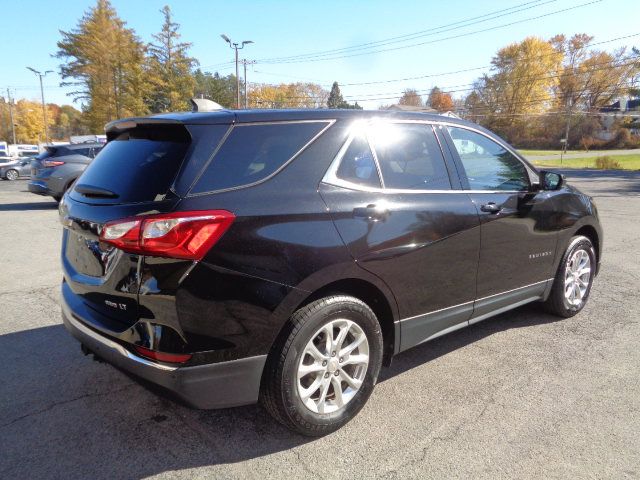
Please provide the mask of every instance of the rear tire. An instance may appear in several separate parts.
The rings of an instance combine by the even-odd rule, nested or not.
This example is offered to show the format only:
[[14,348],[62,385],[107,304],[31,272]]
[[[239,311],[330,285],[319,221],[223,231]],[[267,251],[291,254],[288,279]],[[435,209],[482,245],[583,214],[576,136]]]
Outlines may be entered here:
[[7,170],[5,174],[5,178],[10,181],[14,181],[18,179],[19,175],[18,171],[13,169],[9,169],[11,170]]
[[317,300],[295,312],[291,317],[268,358],[263,377],[261,392],[261,402],[274,418],[292,430],[307,436],[322,436],[337,430],[357,415],[373,391],[382,362],[383,343],[380,325],[373,311],[363,302],[353,297],[341,295],[334,295]]
[[585,306],[589,296],[596,270],[596,255],[592,242],[586,236],[573,236],[560,262],[549,297],[544,304],[547,311],[560,317],[569,318],[580,312]]

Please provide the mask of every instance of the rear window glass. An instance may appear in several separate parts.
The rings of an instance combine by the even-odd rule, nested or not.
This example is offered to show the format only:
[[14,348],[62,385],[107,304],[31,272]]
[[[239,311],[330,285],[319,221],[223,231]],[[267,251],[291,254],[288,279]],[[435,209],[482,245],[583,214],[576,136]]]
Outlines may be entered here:
[[241,125],[235,126],[224,143],[195,185],[191,193],[202,193],[247,185],[264,179],[279,169],[311,140],[327,126],[329,122],[301,122],[297,123],[284,123]]
[[[77,185],[85,185],[113,192],[116,196],[108,201],[115,203],[128,203],[161,200],[168,191],[181,165],[191,141],[190,135],[183,126],[165,125],[144,125],[119,133],[111,139],[91,163],[77,182]],[[86,196],[74,191],[72,195],[80,200],[86,200]]]
[[89,156],[90,154],[90,148],[79,148],[77,149],[72,149],[70,152],[70,154],[81,155],[85,156]]

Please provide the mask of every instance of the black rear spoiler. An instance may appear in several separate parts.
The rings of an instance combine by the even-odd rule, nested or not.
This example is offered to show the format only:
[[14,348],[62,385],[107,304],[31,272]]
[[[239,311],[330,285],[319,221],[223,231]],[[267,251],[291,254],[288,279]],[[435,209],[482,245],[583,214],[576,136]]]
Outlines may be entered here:
[[132,129],[139,125],[180,125],[184,123],[175,119],[144,117],[140,117],[136,118],[130,118],[112,121],[105,125],[105,130],[108,138],[118,134],[125,130]]

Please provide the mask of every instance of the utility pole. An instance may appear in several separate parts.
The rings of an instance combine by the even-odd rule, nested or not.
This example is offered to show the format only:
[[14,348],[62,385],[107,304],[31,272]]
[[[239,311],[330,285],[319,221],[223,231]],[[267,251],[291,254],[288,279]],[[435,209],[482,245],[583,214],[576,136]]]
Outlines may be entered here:
[[30,67],[25,67],[31,71],[39,77],[40,84],[42,105],[43,113],[44,129],[45,137],[45,143],[49,143],[49,138],[47,120],[46,107],[44,95],[43,84],[43,77],[50,73],[53,73],[53,71],[46,71],[43,73]]
[[255,43],[251,40],[247,41],[243,41],[240,43],[235,43],[230,40],[229,37],[224,34],[220,34],[221,38],[227,42],[231,48],[235,50],[235,58],[236,80],[236,109],[240,109],[240,93],[239,70],[239,65],[238,50],[243,49],[246,44]]
[[13,105],[9,88],[7,88],[7,94],[9,106],[10,119],[13,141],[14,146],[17,143],[16,140],[15,126],[13,114]]
[[[566,154],[568,146],[569,134],[570,130],[570,126],[572,115],[572,111],[573,103],[571,98],[568,99],[567,108],[568,109],[567,116],[567,123],[565,132],[564,141],[562,152]],[[561,165],[562,163],[562,155],[561,157]]]
[[244,78],[243,76],[244,84],[244,108],[248,110],[247,82],[247,65],[253,65],[257,62],[255,60],[249,61],[243,58],[242,63],[244,67]]

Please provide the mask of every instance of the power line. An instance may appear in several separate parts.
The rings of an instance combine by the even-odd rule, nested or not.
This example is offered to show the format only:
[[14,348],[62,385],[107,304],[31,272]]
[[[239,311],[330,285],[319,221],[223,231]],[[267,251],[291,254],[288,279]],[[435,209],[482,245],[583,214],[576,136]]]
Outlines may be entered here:
[[[639,62],[637,60],[620,63],[615,59],[610,61],[594,64],[597,68],[590,68],[589,70],[578,72],[565,72],[543,76],[529,76],[519,77],[518,81],[541,80],[570,77],[574,76],[578,77],[595,72],[604,70],[608,70],[612,68],[622,68],[628,66],[636,65]],[[444,93],[457,93],[475,90],[475,82],[470,83],[450,86],[439,86],[438,88]],[[380,95],[404,95],[404,92],[390,92],[370,94],[364,96],[368,97]],[[419,94],[424,94],[429,93],[432,89],[414,89]],[[360,99],[365,100],[362,95],[344,95],[344,98],[358,97]],[[640,56],[630,57],[631,58],[640,59]],[[455,89],[459,87],[471,87],[469,88]],[[509,85],[514,82],[504,82]]]
[[[626,59],[621,63],[616,59],[598,63],[588,70],[580,72],[565,72],[541,76],[532,76],[520,77],[518,81],[527,80],[543,80],[587,75],[599,71],[608,70],[612,68],[621,68],[637,64],[636,59],[640,59],[640,56],[634,56]],[[404,92],[378,92],[370,94],[358,95],[344,95],[344,98],[353,101],[364,101],[387,100],[397,98],[405,93]],[[474,83],[438,87],[444,93],[453,93],[470,92],[475,90]],[[322,99],[318,96],[290,96],[285,98],[294,100],[297,99],[303,100],[310,99]],[[416,93],[422,95],[430,92],[431,89],[415,89]],[[514,82],[504,82],[509,86]],[[460,87],[470,87],[468,88],[458,88]],[[633,59],[633,61],[628,60]]]
[[[425,79],[451,75],[481,70],[491,68],[491,64],[482,66],[452,71],[436,73],[400,78],[372,81],[361,82],[341,83],[340,87],[382,84]],[[635,37],[640,36],[640,32],[597,42],[590,42],[584,46],[593,47]],[[299,78],[304,80],[315,81],[311,79],[273,73],[260,70],[255,70],[256,73],[293,78]],[[328,87],[332,85],[332,82],[319,81],[314,80],[323,86]],[[549,54],[540,55],[535,58],[543,58],[557,54],[557,52]]]
[[406,42],[414,39],[441,33],[473,25],[534,8],[557,1],[558,0],[535,0],[507,8],[448,24],[408,34],[397,36],[353,46],[315,52],[290,56],[267,58],[262,61],[275,61],[290,60],[311,57],[317,57],[324,56],[356,50],[368,49],[396,43]]
[[314,58],[298,60],[280,61],[275,61],[257,60],[262,64],[278,64],[301,63],[314,62],[340,59],[393,51],[425,45],[437,43],[449,40],[465,37],[499,29],[519,24],[534,20],[537,20],[551,16],[602,2],[604,0],[592,0],[592,1],[569,7],[544,14],[515,21],[504,24],[441,38],[407,45],[363,52],[324,58]]
[[[328,53],[312,54],[305,54],[288,57],[276,57],[272,58],[258,59],[257,62],[263,64],[275,64],[298,63],[313,62],[338,59],[384,52],[424,45],[462,37],[509,26],[561,13],[586,6],[603,1],[604,0],[592,0],[592,1],[545,14],[505,24],[430,41],[406,45],[390,48],[357,53],[353,53],[348,55],[337,55]],[[506,9],[501,10],[465,20],[427,30],[405,35],[408,36],[417,35],[416,38],[428,36],[427,32],[444,28],[506,11],[515,9],[526,6],[527,7],[517,11],[503,14],[490,19],[490,20],[521,11],[551,3],[553,0],[540,3],[543,0],[539,0],[535,2],[529,2]],[[363,44],[335,50],[339,53],[351,49],[363,49],[363,46],[368,44]],[[430,34],[440,33],[466,27],[481,21],[467,24]],[[375,42],[369,42],[370,44],[379,43],[383,46],[385,42],[398,43],[393,39],[402,37],[402,36]],[[213,68],[227,65],[231,62],[223,62],[205,66],[202,68]],[[324,56],[328,58],[315,58],[313,57]],[[532,3],[536,3],[532,6],[527,6]],[[365,48],[376,48],[374,46]],[[403,41],[408,41],[412,38],[410,38]]]

